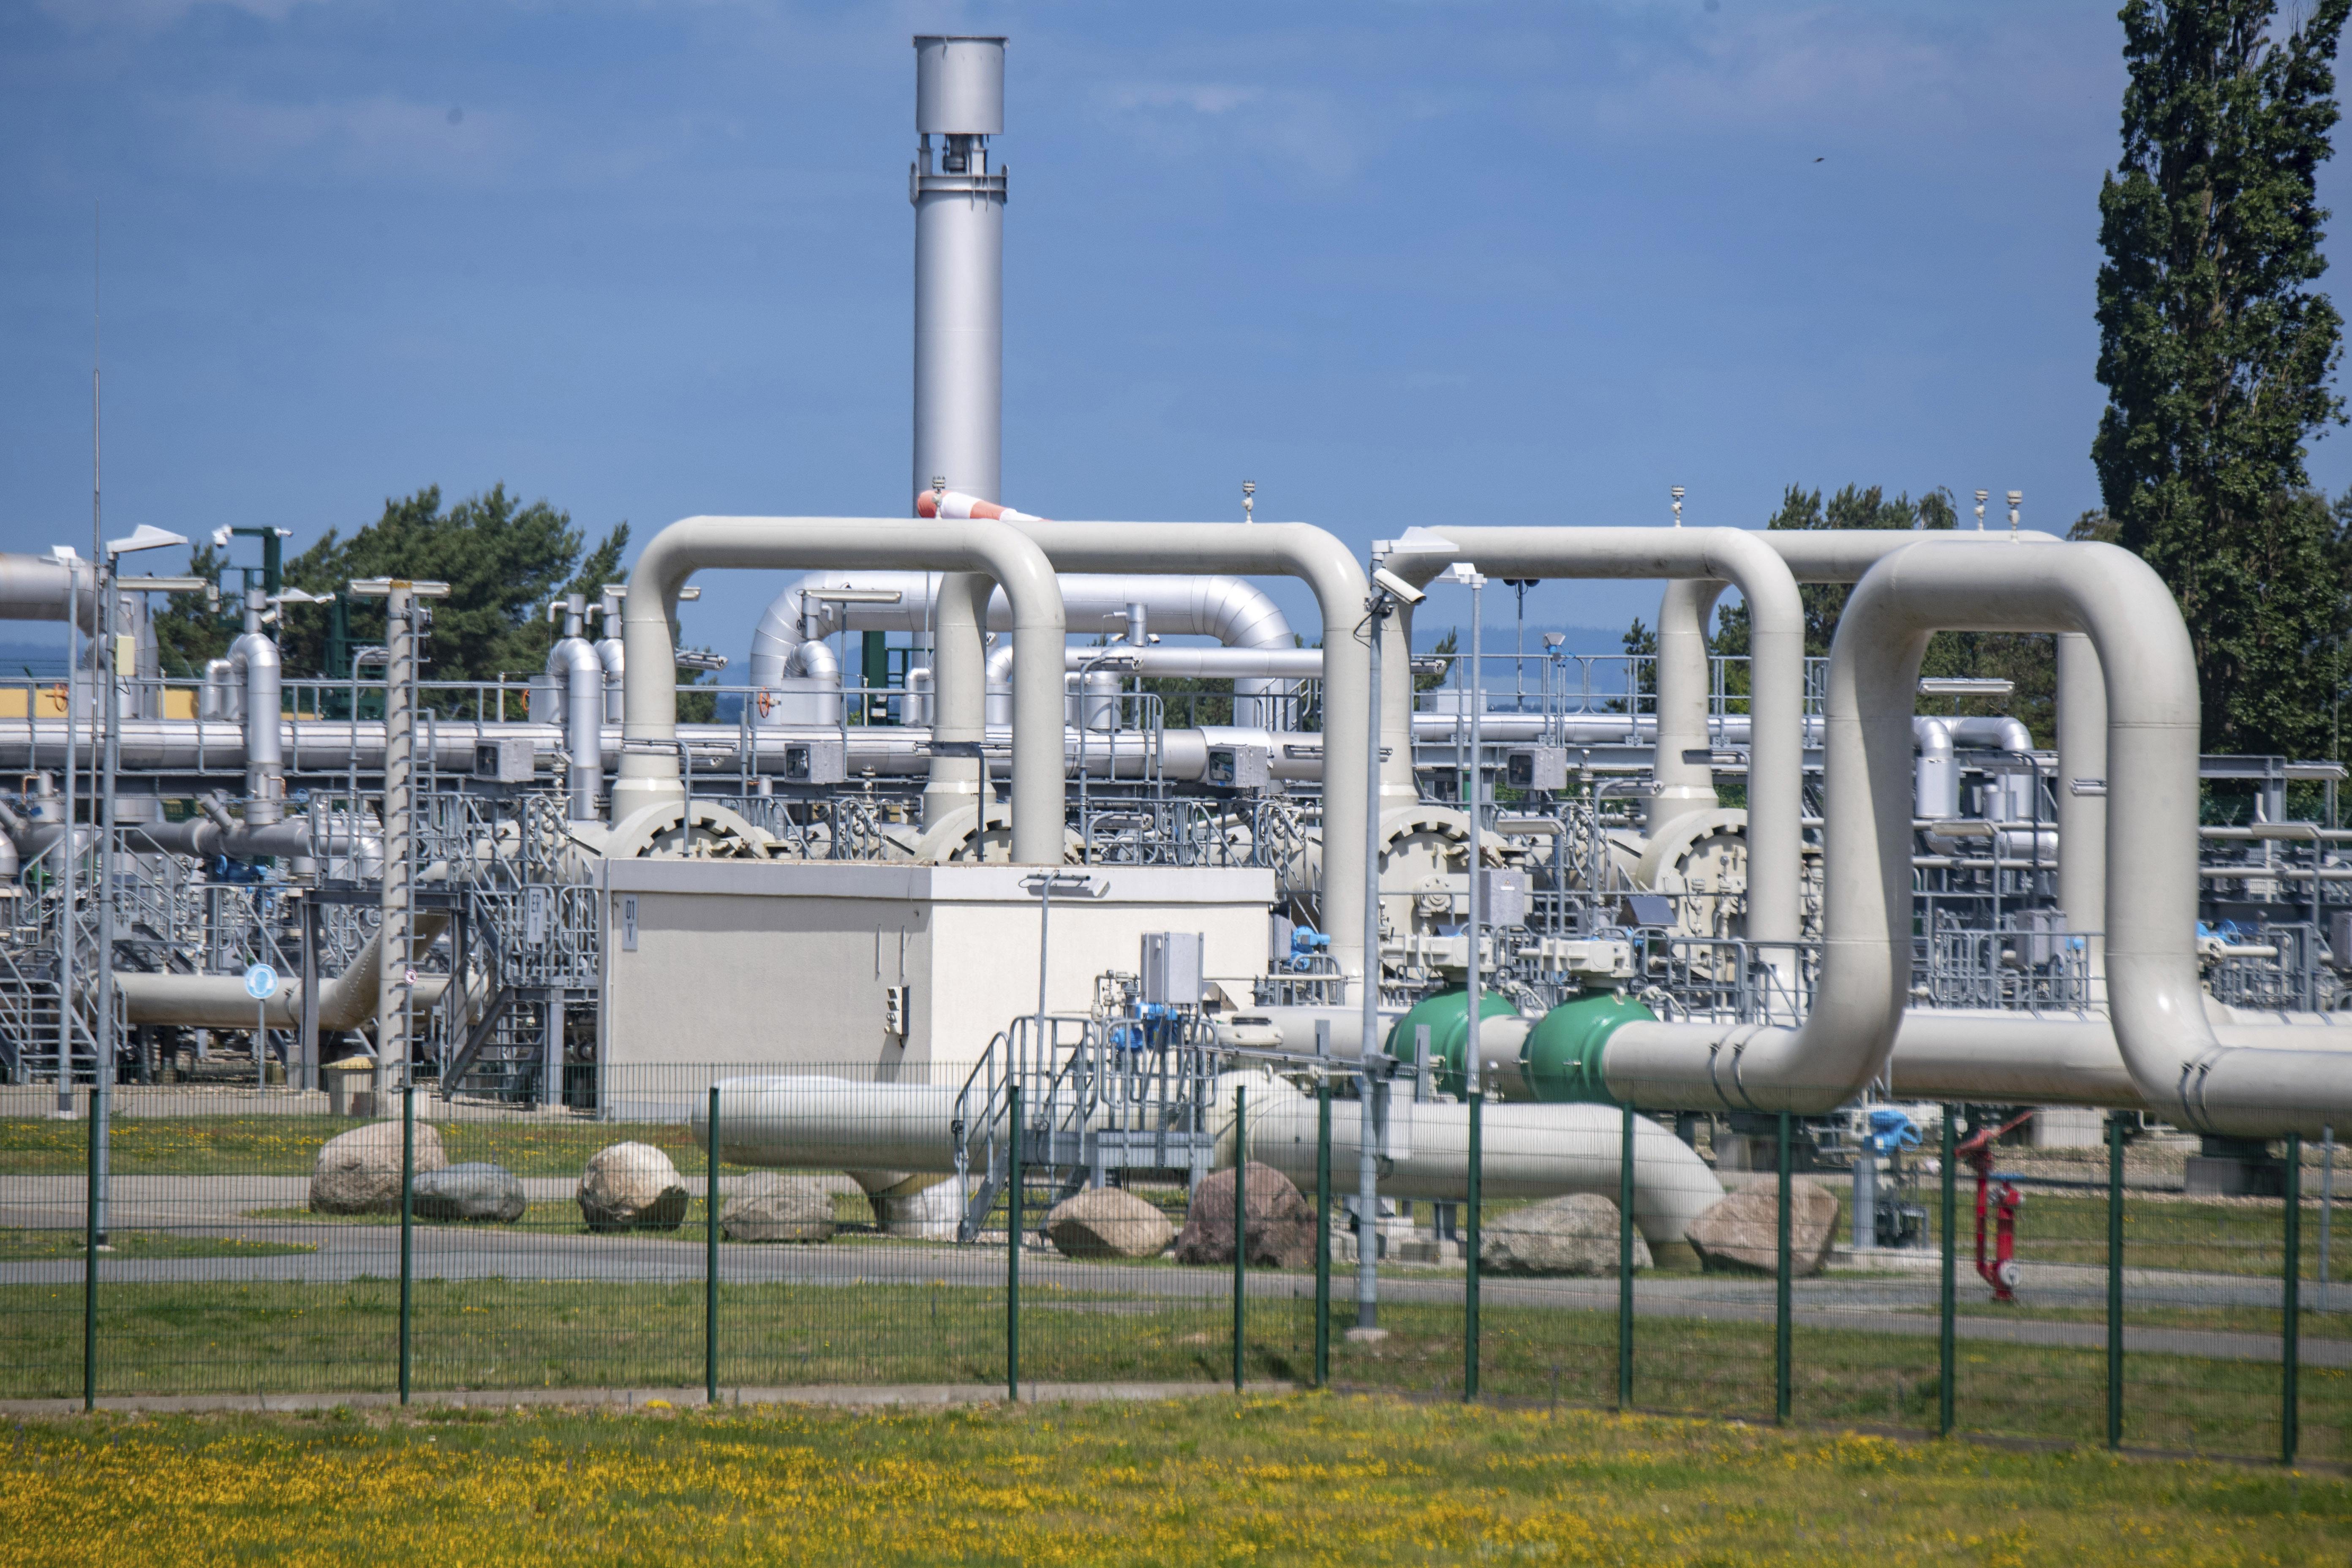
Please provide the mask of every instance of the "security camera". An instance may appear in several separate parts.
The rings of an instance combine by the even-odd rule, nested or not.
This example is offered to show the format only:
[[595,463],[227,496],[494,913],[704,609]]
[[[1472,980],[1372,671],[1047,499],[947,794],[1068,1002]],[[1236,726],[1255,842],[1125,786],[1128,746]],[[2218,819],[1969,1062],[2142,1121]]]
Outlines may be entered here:
[[1384,567],[1376,567],[1372,574],[1373,585],[1408,608],[1422,602],[1427,597],[1424,592]]

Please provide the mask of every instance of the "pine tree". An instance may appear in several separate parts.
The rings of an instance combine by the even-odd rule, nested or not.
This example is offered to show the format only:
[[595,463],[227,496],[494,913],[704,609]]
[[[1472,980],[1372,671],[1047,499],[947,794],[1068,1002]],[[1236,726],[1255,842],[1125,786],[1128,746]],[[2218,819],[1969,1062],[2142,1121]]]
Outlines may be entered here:
[[2333,64],[2351,0],[2318,0],[2306,16],[2275,31],[2275,0],[2129,0],[2121,12],[2129,79],[2122,108],[2122,159],[2102,184],[2098,377],[2110,395],[2092,451],[2116,538],[2158,570],[2179,599],[2197,654],[2208,750],[2315,755],[2329,747],[2329,715],[2344,673],[2345,549],[2336,519],[2305,471],[2305,443],[2345,414],[2328,383],[2341,355],[2341,317],[2314,284],[2325,268],[2314,180],[2337,120]]

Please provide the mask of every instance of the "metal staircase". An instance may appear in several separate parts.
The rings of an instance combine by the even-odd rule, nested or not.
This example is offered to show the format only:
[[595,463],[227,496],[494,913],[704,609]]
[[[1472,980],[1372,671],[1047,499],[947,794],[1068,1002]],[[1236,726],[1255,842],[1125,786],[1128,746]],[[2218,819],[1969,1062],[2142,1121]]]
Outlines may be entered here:
[[[1012,1183],[1021,1182],[1024,1217],[1039,1221],[1053,1205],[1089,1185],[1102,1186],[1113,1173],[1175,1178],[1195,1185],[1213,1163],[1214,1138],[1208,1115],[1216,1058],[1209,1029],[1198,1014],[1175,1013],[1148,1020],[1065,1015],[1023,1016],[994,1037],[958,1092],[951,1130],[956,1176],[968,1198],[958,1237],[966,1244],[979,1238],[988,1216]],[[1013,1089],[1020,1089],[1022,1135],[1018,1171],[1013,1162]]]

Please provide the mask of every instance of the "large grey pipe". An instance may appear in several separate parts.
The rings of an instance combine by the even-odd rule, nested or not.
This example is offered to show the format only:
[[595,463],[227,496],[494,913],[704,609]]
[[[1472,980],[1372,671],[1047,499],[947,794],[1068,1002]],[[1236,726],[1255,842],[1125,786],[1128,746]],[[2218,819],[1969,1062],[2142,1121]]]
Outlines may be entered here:
[[[910,171],[908,196],[916,210],[913,406],[911,495],[943,485],[992,500],[1001,500],[1003,215],[1007,194],[1005,174],[990,169],[988,139],[1003,132],[1003,40],[1001,37],[918,36],[917,163]],[[941,682],[940,727],[966,742],[977,742],[984,718],[980,630],[971,602],[986,597],[986,584],[952,573],[940,583],[940,606],[950,614],[935,629],[934,679]],[[984,783],[975,744],[970,757],[936,752],[922,803],[927,827],[966,803],[978,803]],[[932,137],[942,138],[936,167]]]
[[246,821],[253,826],[276,823],[282,814],[283,787],[282,704],[282,667],[277,644],[261,628],[261,616],[267,603],[259,589],[248,595],[243,634],[232,643],[226,654],[232,678],[242,692],[247,785]]
[[[808,673],[796,664],[814,640],[842,631],[939,632],[945,580],[935,574],[898,572],[851,571],[809,574],[790,585],[767,606],[754,630],[745,680],[754,687],[778,689],[791,676]],[[1110,629],[1129,604],[1143,604],[1151,630],[1161,634],[1215,637],[1227,649],[1295,650],[1297,640],[1286,616],[1261,588],[1239,577],[1225,575],[1064,573],[1060,580],[1067,625],[1078,635]],[[1236,685],[1236,724],[1276,729],[1281,679],[1242,671]],[[895,603],[843,603],[821,598],[827,588],[854,588],[898,593]],[[1010,603],[999,590],[990,595],[982,625],[991,631],[1006,631],[1012,625]],[[990,657],[1009,658],[1009,649],[1000,646]],[[1188,650],[1166,647],[1156,652],[1171,657]]]
[[[2105,961],[2109,1012],[2123,1060],[2143,1097],[2168,1119],[2208,1133],[2265,1136],[2297,1131],[2314,1135],[2352,1115],[2352,1053],[2337,1048],[2350,1032],[2332,1027],[2288,1028],[2275,1049],[2224,1045],[2208,1018],[2196,956],[2200,707],[2193,648],[2169,591],[2138,557],[2110,545],[2088,543],[2031,552],[1915,547],[1876,566],[1858,586],[1841,624],[1839,645],[1853,640],[1857,665],[1875,666],[1861,695],[1878,710],[1906,700],[1928,635],[1937,628],[2077,632],[2088,637],[2102,671],[2107,710],[2107,866]],[[1899,694],[1885,683],[1899,670],[1907,679]],[[2314,1048],[2290,1048],[2296,1037],[2310,1037]]]
[[[1365,570],[1340,541],[1320,529],[1299,523],[1179,524],[1025,520],[1013,524],[1044,548],[1056,570],[1186,575],[1222,572],[1290,576],[1305,581],[1316,596],[1325,631],[1322,761],[1327,785],[1323,801],[1324,887],[1321,913],[1334,959],[1350,988],[1349,1000],[1377,958],[1362,952],[1365,800],[1358,787],[1372,763],[1370,652],[1365,627],[1368,588]],[[1016,684],[1046,674],[1059,699],[1063,663],[1057,648],[1047,665],[1024,649],[1015,661]]]
[[646,806],[682,801],[671,625],[679,590],[695,571],[708,569],[776,570],[862,563],[981,573],[1003,584],[1015,609],[1013,642],[1022,658],[1015,677],[1013,746],[1013,858],[1024,864],[1059,864],[1063,858],[1064,791],[1061,656],[1066,626],[1052,567],[1035,542],[1005,523],[976,519],[737,518],[696,517],[668,525],[648,543],[633,571],[622,614],[626,668],[625,742],[612,807],[615,823]]
[[1657,629],[1656,685],[1657,737],[1653,763],[1653,790],[1644,818],[1653,831],[1685,814],[1715,808],[1719,802],[1713,785],[1711,756],[1715,740],[1708,731],[1712,668],[1706,626],[1716,603],[1727,584],[1721,581],[1686,578],[1669,581],[1663,595]]
[[[1391,570],[1415,583],[1428,583],[1454,560],[1469,561],[1490,578],[1718,578],[1737,584],[1750,606],[1753,686],[1749,780],[1748,937],[1754,942],[1793,942],[1801,935],[1801,818],[1804,720],[1803,612],[1794,580],[1783,562],[1753,533],[1733,529],[1612,529],[1454,527],[1441,530],[1454,548],[1446,552],[1401,552],[1391,558]],[[1400,681],[1396,697],[1383,700],[1383,743],[1410,760],[1411,681]]]
[[551,647],[545,672],[555,679],[564,705],[569,816],[572,821],[591,821],[596,818],[595,802],[603,781],[603,737],[604,709],[604,665],[593,647],[583,638],[584,605],[582,595],[550,603],[551,619],[560,612],[562,617],[562,636]]
[[78,560],[62,561],[53,556],[0,553],[0,620],[67,621],[69,610],[81,630],[95,635],[98,623],[98,607],[93,564]]
[[[200,975],[118,970],[114,977],[131,1025],[231,1029],[249,1029],[263,1016],[270,1028],[299,1028],[302,1013],[300,983],[293,978],[283,978],[267,1001],[256,1002],[239,975]],[[344,972],[320,984],[317,1018],[320,1027],[332,1033],[357,1029],[375,1016],[385,966],[381,963],[382,935],[375,932]],[[415,917],[410,952],[397,961],[404,965],[430,949],[447,923],[447,915],[427,911]],[[419,976],[415,999],[428,1005],[446,984],[446,977]]]

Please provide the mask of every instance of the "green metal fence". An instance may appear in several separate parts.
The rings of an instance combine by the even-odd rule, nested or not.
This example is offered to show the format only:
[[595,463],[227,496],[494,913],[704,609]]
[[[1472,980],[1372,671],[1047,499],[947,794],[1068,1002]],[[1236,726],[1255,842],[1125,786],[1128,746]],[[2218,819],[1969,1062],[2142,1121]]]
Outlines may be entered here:
[[[2123,1123],[2065,1179],[1986,1183],[1989,1246],[2005,1186],[2017,1193],[2014,1299],[1976,1265],[1976,1184],[1959,1107],[1915,1166],[1927,1246],[1855,1249],[1847,1177],[1798,1170],[1788,1119],[1668,1194],[1622,1153],[1613,1190],[1544,1203],[1481,1192],[1483,1104],[1469,1108],[1470,1168],[1462,1197],[1354,1215],[1353,1157],[1332,1173],[1333,1085],[1317,1086],[1315,1176],[1300,1185],[1249,1156],[1264,1096],[1241,1087],[1221,1110],[1236,1133],[1220,1174],[1194,1194],[1178,1173],[1130,1178],[1116,1220],[1074,1221],[1068,1176],[1008,1182],[983,1205],[953,1179],[824,1167],[772,1145],[731,1151],[716,1082],[747,1069],[696,1067],[607,1081],[604,1114],[443,1101],[427,1087],[394,1098],[392,1117],[368,1125],[318,1114],[303,1097],[252,1089],[116,1091],[102,1145],[83,1090],[72,1119],[0,1114],[0,1398],[66,1402],[196,1394],[425,1394],[456,1390],[628,1386],[700,1393],[824,1384],[994,1386],[1020,1398],[1067,1383],[1277,1384],[2238,1456],[2344,1463],[2352,1413],[2345,1265],[2331,1245],[2333,1144],[2273,1161],[2279,1194],[2195,1199],[2162,1175],[2131,1175]],[[1713,1203],[1719,1184],[1748,1207],[1749,1229],[1700,1253],[1651,1217]],[[1367,1243],[1380,1249],[1378,1332],[1358,1332],[1353,1305],[1332,1305],[1331,1272]],[[359,1128],[367,1156],[322,1174],[321,1149]],[[873,1140],[894,1135],[877,1089]]]

